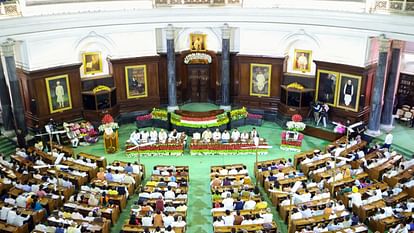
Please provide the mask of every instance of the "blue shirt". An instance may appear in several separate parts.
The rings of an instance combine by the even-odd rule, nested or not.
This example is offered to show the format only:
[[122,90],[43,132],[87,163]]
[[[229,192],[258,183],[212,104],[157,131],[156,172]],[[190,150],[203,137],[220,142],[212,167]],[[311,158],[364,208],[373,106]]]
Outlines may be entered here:
[[107,181],[113,181],[113,178],[112,173],[106,173],[105,177]]
[[129,173],[128,172],[134,173],[133,172],[133,167],[131,166],[127,166],[124,168],[125,172]]

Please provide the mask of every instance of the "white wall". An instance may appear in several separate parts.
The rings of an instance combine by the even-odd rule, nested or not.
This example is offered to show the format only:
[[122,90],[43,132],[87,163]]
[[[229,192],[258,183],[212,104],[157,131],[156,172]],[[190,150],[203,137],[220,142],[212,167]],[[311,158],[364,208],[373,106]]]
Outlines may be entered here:
[[[14,18],[1,21],[0,42],[10,38],[17,40],[19,44],[16,48],[16,58],[17,64],[27,70],[35,70],[83,62],[80,55],[84,52],[100,50],[104,57],[119,58],[149,56],[166,51],[165,29],[170,22],[176,29],[176,51],[189,50],[189,34],[194,33],[206,33],[208,50],[220,52],[221,48],[221,28],[225,22],[232,28],[231,51],[247,55],[278,57],[288,56],[293,59],[293,49],[313,50],[313,59],[362,67],[366,65],[369,54],[370,38],[384,33],[389,38],[414,41],[414,21],[402,16],[373,16],[358,14],[278,9],[179,9],[170,8],[164,9],[83,13]],[[292,72],[292,60],[288,60],[288,72]],[[314,74],[315,68],[313,64],[310,74]],[[103,73],[108,72],[107,67]]]

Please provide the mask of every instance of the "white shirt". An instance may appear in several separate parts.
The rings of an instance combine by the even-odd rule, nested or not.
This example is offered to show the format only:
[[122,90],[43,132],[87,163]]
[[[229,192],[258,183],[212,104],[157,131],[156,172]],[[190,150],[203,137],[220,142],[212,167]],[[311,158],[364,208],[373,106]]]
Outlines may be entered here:
[[165,199],[175,199],[175,193],[172,191],[166,191],[164,195]]
[[229,140],[230,138],[230,134],[227,132],[223,132],[221,136],[222,139],[225,140]]
[[271,223],[273,220],[273,215],[270,213],[264,213],[266,214],[262,214],[261,217],[264,219],[264,223]]
[[12,209],[11,207],[7,207],[3,206],[1,209],[0,214],[0,219],[4,221],[7,220],[8,212]]
[[222,202],[223,206],[224,204],[223,208],[227,210],[233,210],[233,206],[234,200],[231,198],[225,198]]
[[228,175],[234,175],[238,174],[237,170],[235,168],[231,169],[228,173]]
[[201,136],[201,134],[197,132],[195,133],[193,133],[193,139],[196,140],[200,140]]
[[246,210],[251,210],[255,209],[256,203],[254,200],[249,200],[245,202],[244,207],[243,209]]
[[115,182],[122,182],[123,180],[124,175],[122,174],[114,174],[116,173],[112,174],[113,180]]
[[166,216],[163,218],[164,226],[167,227],[173,224],[174,220],[174,217],[172,216]]
[[219,131],[215,131],[212,136],[213,136],[213,140],[217,141],[221,139],[221,133]]
[[7,218],[7,223],[10,224],[15,225],[15,220],[17,216],[17,214],[14,210],[10,210],[8,213]]
[[291,218],[292,220],[297,219],[302,219],[303,217],[301,212],[297,212],[297,213],[292,214]]
[[17,215],[14,222],[16,226],[22,226],[24,225],[24,221],[28,220],[30,217],[30,215],[29,215],[25,217],[21,216],[22,215]]
[[233,226],[234,222],[234,215],[230,215],[232,214],[228,215],[222,217],[224,221],[224,225],[227,226]]
[[233,141],[238,141],[240,137],[240,132],[238,131],[234,131],[231,133],[231,137]]
[[142,217],[142,226],[152,226],[152,217]]
[[392,144],[393,140],[393,135],[391,134],[387,134],[384,141],[385,144]]
[[150,140],[152,141],[156,141],[158,137],[158,132],[154,130],[155,131],[150,131]]

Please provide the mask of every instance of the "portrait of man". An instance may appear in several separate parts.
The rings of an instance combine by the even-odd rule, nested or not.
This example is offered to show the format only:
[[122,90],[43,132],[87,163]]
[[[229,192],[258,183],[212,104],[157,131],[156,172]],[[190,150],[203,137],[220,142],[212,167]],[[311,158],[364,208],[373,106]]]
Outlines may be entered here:
[[271,73],[271,65],[263,64],[251,64],[250,71],[250,78],[251,82],[250,89],[250,95],[255,96],[270,96]]
[[60,76],[50,77],[45,79],[49,105],[50,113],[53,113],[71,109],[72,107],[70,92],[70,88],[68,75],[62,75]]
[[92,74],[101,73],[102,71],[102,64],[101,53],[99,52],[87,52],[89,53],[84,53],[83,56],[84,73],[88,75],[88,74]]
[[334,106],[335,104],[335,98],[337,82],[339,77],[339,73],[335,72],[322,70],[318,70],[317,77],[317,88],[316,101],[320,101],[328,104]]
[[359,99],[359,88],[361,84],[361,76],[357,76],[346,74],[342,74],[341,72],[340,77],[340,81],[337,102],[337,107],[353,111],[358,111]]
[[303,73],[312,71],[311,70],[312,56],[312,51],[308,50],[305,50],[295,49],[294,55],[293,70],[295,70],[303,72]]
[[194,52],[201,51],[206,51],[206,35],[204,34],[190,34],[190,50]]
[[129,66],[125,67],[125,75],[127,95],[128,99],[135,98],[140,98],[148,96],[147,89],[147,82],[146,65],[139,65],[135,66]]

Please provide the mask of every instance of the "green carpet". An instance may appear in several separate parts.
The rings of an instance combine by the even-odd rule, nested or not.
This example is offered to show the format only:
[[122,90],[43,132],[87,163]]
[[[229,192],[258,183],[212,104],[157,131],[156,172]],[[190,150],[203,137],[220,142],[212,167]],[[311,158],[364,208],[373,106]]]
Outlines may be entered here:
[[197,112],[203,112],[205,111],[216,110],[220,108],[216,105],[209,103],[190,103],[188,104],[187,104],[180,106],[180,110],[183,110]]
[[[218,156],[214,155],[196,156],[190,156],[187,150],[184,156],[174,157],[142,157],[141,162],[146,166],[146,178],[150,177],[152,171],[152,167],[159,164],[170,165],[186,165],[190,167],[190,181],[187,226],[187,232],[192,233],[213,233],[211,211],[211,197],[209,185],[210,179],[209,173],[211,165],[217,165],[242,163],[248,166],[249,174],[253,177],[253,167],[255,160],[255,155],[240,155]],[[269,154],[261,156],[259,156],[259,161],[273,159],[282,157],[287,158],[292,158],[295,152],[286,152],[279,149],[280,143],[280,135],[283,129],[275,123],[270,122],[266,122],[260,127],[256,127],[261,137],[266,138],[269,143],[273,148],[269,149]],[[102,141],[90,146],[80,147],[75,150],[76,153],[83,152],[89,153],[106,157],[109,163],[115,160],[132,161],[139,160],[136,158],[128,158],[124,152],[124,142],[128,139],[130,134],[135,128],[135,124],[128,124],[120,126],[119,133],[120,150],[114,154],[104,154]],[[414,144],[411,139],[414,134],[414,130],[397,124],[396,128],[393,131],[395,148],[405,153],[405,155],[412,154],[414,150]],[[302,148],[303,151],[311,150],[315,148],[324,148],[329,142],[311,137],[305,136]],[[128,217],[131,204],[137,199],[136,195],[131,197],[126,208],[122,213],[116,225],[112,227],[111,232],[118,233],[121,229],[123,224]],[[181,107],[181,109],[196,111],[203,111],[217,109],[218,107],[212,104],[188,104]],[[283,232],[287,232],[286,225],[282,222],[274,208],[272,208],[279,229]],[[239,127],[239,130],[251,130],[251,126]],[[375,140],[383,141],[384,136],[382,136]],[[264,197],[268,200],[267,196],[261,190]]]

